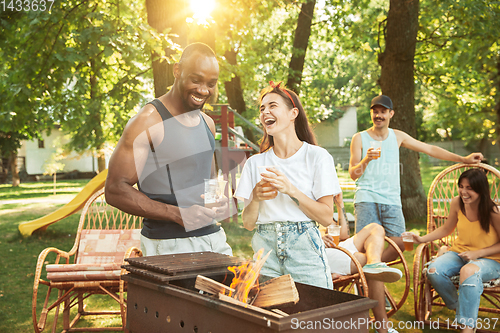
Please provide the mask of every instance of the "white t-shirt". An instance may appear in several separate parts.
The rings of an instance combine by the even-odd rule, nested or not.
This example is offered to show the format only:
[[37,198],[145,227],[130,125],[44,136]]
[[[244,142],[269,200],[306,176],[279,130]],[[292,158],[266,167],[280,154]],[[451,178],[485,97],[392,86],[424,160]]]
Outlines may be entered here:
[[[263,153],[251,156],[245,163],[235,195],[239,199],[250,199],[254,186],[262,179],[257,166],[277,166],[297,189],[313,200],[317,200],[322,197],[330,195],[335,195],[341,192],[335,168],[333,157],[323,148],[303,142],[302,147],[292,156],[286,159],[282,159],[276,156],[272,148]],[[288,221],[297,222],[310,220],[289,196],[279,192],[275,199],[260,201],[259,214],[256,224],[263,224],[278,221]]]

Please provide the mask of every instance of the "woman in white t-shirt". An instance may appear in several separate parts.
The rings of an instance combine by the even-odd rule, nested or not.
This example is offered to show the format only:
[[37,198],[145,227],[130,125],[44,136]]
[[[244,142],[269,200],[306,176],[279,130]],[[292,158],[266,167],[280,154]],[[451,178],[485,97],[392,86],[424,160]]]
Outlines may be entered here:
[[[331,224],[333,215],[333,196],[341,192],[332,157],[327,151],[317,145],[302,105],[297,95],[292,91],[270,82],[270,86],[262,90],[260,98],[260,119],[265,131],[261,146],[261,153],[250,157],[244,166],[235,196],[246,201],[242,216],[245,228],[249,230],[257,229],[251,242],[255,252],[264,247],[264,253],[272,251],[261,271],[261,275],[272,278],[290,273],[296,282],[332,289],[332,283],[324,246],[318,227],[318,223],[324,226]],[[259,170],[258,166],[269,166],[263,170]]]

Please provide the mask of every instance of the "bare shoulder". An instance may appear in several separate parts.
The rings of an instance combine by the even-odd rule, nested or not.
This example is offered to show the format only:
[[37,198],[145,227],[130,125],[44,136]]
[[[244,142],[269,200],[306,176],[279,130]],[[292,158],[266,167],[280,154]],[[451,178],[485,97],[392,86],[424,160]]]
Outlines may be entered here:
[[160,115],[152,104],[147,104],[135,115],[129,120],[124,130],[124,135],[128,137],[134,138],[145,131],[147,129],[151,129],[157,124],[161,123],[162,119]]
[[450,213],[453,212],[458,213],[458,212],[460,209],[460,198],[461,197],[457,196],[453,198],[452,198],[450,206]]
[[133,117],[132,117],[130,121],[136,123],[136,126],[141,126],[145,127],[152,126],[161,122],[162,120],[161,116],[160,115],[154,106],[150,104],[146,104],[145,106],[141,108],[139,112]]
[[351,147],[358,147],[362,148],[362,141],[360,132],[356,132],[352,137],[351,142]]
[[456,196],[452,198],[451,205],[453,207],[458,207],[459,209],[460,205],[460,197],[458,196]]
[[395,134],[398,141],[399,142],[401,142],[409,138],[413,138],[405,132],[397,129],[393,129],[394,133]]

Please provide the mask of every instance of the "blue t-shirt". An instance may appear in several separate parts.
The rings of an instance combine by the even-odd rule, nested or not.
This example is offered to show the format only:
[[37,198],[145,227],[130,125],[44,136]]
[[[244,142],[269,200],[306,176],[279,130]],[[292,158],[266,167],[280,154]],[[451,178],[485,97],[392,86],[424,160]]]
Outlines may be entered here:
[[[375,160],[369,162],[362,176],[356,182],[357,187],[354,201],[355,203],[366,202],[370,202],[391,205],[401,206],[400,172],[399,153],[399,148],[396,136],[393,130],[389,128],[389,136],[382,142],[381,153],[381,157]],[[371,146],[370,141],[376,141],[365,131],[360,133],[362,141],[362,157],[366,156],[368,150]]]

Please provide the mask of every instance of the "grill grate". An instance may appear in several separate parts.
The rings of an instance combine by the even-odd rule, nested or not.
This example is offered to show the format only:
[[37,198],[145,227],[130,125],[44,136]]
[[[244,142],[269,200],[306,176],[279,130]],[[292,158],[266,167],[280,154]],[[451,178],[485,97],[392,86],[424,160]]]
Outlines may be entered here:
[[124,259],[130,264],[122,266],[128,271],[160,282],[166,282],[177,279],[195,276],[199,274],[204,275],[211,275],[215,273],[228,273],[227,266],[237,266],[242,264],[244,260],[240,258],[228,256],[223,254],[211,252],[197,252],[195,253],[189,253],[143,257]]

